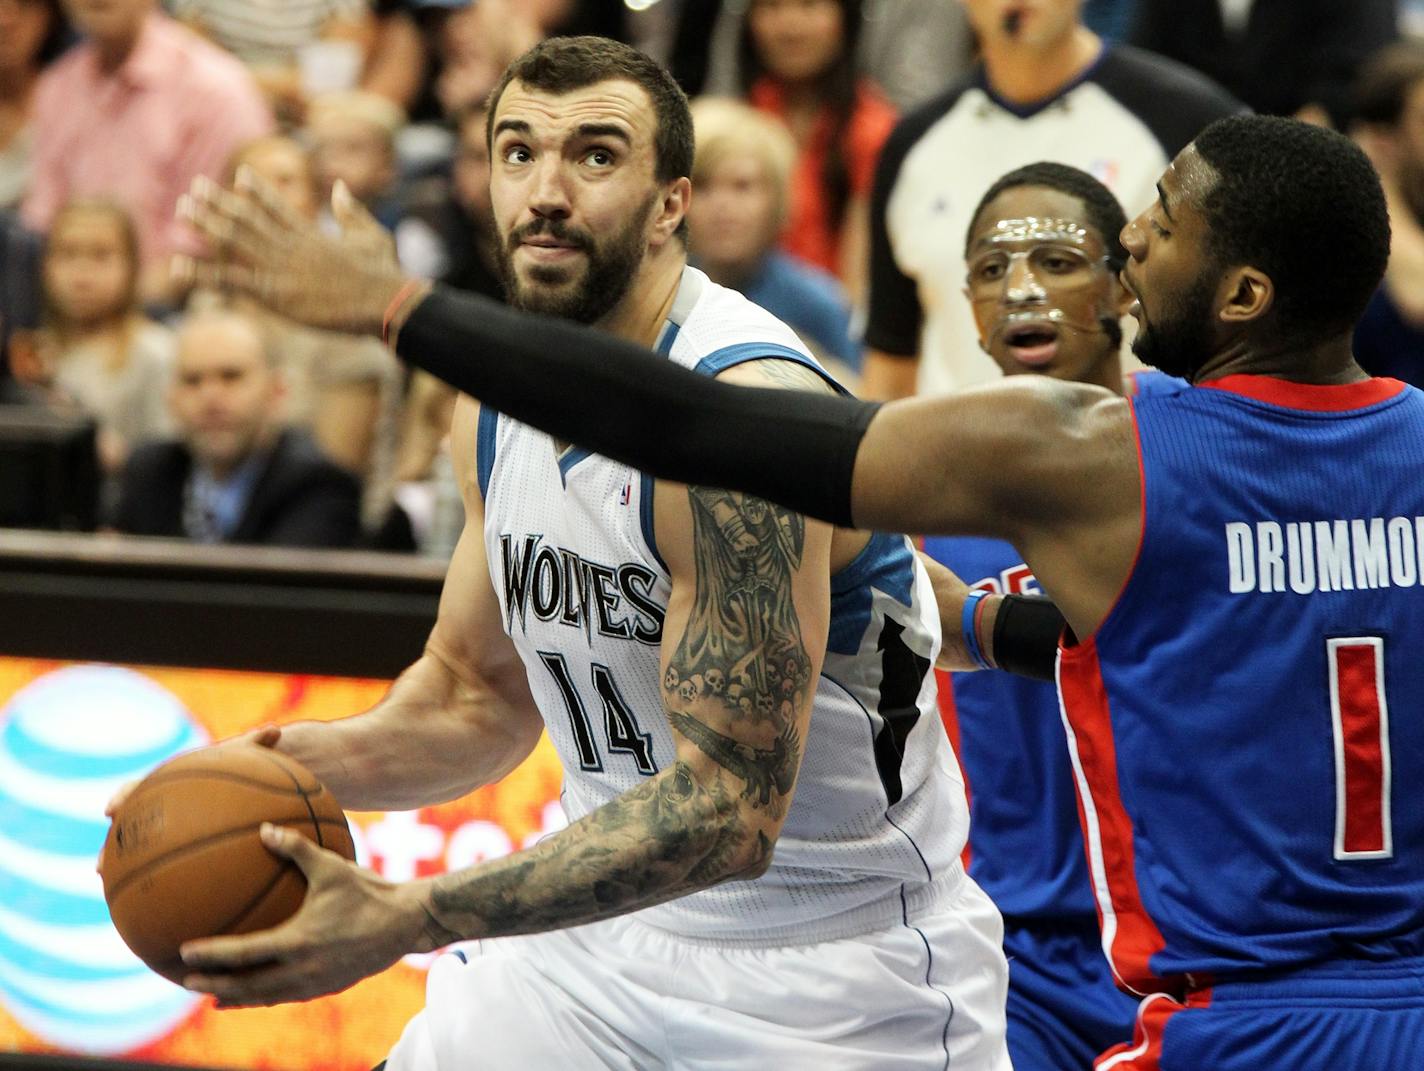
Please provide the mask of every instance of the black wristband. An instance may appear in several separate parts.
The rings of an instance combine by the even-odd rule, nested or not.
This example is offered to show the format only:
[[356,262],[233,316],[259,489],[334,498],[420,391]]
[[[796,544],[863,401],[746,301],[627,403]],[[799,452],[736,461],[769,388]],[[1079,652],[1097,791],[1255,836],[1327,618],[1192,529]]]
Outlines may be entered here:
[[1054,681],[1059,641],[1066,626],[1064,617],[1052,601],[1041,596],[1005,595],[1000,603],[994,625],[993,644],[993,660],[999,668],[1017,675],[1047,681]]

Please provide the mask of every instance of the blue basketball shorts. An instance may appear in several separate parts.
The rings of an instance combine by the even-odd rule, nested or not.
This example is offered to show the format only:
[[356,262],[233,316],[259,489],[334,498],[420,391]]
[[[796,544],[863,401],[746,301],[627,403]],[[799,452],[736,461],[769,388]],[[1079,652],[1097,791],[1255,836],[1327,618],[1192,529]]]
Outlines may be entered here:
[[1097,920],[1030,920],[1005,918],[1004,948],[1009,961],[1009,989],[1007,1007],[1007,1041],[1015,1071],[1086,1071],[1099,1054],[1131,1039],[1139,1001],[1116,988],[1102,948]]
[[1094,1071],[1260,1071],[1265,1068],[1298,1071],[1416,1071],[1424,1067],[1424,961],[1411,959],[1382,962],[1335,961],[1282,975],[1222,983],[1191,993],[1183,1003],[1165,994],[1154,994],[1141,1003],[1133,1042],[1101,1056]]

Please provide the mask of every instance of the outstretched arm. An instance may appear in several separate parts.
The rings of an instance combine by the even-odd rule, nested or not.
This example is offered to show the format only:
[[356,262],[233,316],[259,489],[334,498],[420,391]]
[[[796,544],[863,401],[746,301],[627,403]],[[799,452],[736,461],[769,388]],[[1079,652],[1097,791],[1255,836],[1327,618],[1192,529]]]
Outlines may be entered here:
[[357,254],[294,218],[257,186],[245,198],[208,187],[186,204],[189,215],[229,253],[227,259],[201,266],[197,280],[239,287],[298,319],[361,330],[397,329],[399,355],[505,414],[664,479],[740,490],[841,526],[932,533],[993,535],[1014,542],[1081,636],[1094,630],[1130,571],[1140,524],[1140,482],[1127,403],[1101,389],[1027,376],[941,398],[898,401],[880,408],[852,399],[733,386],[696,375],[635,345],[572,323],[527,315],[482,298],[411,283],[394,266],[367,251]]

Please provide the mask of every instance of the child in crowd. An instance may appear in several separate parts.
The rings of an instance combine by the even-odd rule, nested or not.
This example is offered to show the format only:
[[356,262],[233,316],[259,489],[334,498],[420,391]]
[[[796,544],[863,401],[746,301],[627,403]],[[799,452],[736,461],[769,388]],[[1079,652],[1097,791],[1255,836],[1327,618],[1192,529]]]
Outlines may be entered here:
[[137,296],[139,273],[138,240],[132,219],[121,206],[103,199],[77,199],[64,206],[53,221],[43,259],[44,322],[32,348],[17,361],[16,376],[49,390],[53,404],[78,406],[97,421],[99,462],[110,477],[121,468],[135,442],[169,432],[169,420],[164,401],[175,349],[172,332],[143,315]]

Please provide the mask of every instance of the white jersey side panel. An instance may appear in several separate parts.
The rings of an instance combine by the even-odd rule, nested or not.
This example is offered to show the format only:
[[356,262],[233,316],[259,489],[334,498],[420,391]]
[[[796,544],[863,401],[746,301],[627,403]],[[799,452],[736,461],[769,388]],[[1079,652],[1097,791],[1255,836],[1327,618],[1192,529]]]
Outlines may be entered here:
[[[967,836],[967,811],[961,778],[937,713],[931,668],[941,639],[929,580],[902,536],[877,535],[851,566],[832,578],[832,616],[828,646],[794,799],[768,871],[759,880],[727,883],[638,913],[649,924],[690,937],[806,940],[841,930],[869,906],[918,888],[954,868]],[[633,469],[575,448],[561,455],[550,436],[487,412],[479,423],[479,470],[485,496],[485,544],[506,627],[525,663],[530,685],[565,770],[564,806],[572,821],[619,796],[675,760],[674,740],[662,707],[659,656],[670,583],[652,532],[652,481]],[[745,360],[774,355],[816,365],[788,327],[742,297],[688,268],[659,347],[672,361],[710,374]]]

